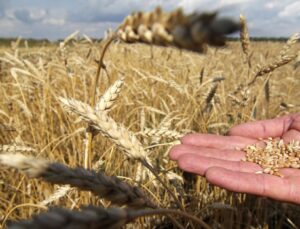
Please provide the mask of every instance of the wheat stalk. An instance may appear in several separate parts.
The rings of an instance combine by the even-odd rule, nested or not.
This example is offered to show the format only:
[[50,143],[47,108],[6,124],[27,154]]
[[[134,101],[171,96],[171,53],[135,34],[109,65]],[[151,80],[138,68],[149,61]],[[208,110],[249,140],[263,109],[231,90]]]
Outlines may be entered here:
[[[92,88],[92,92],[90,104],[93,107],[95,107],[96,103],[96,91],[100,78],[102,69],[106,69],[106,67],[104,63],[104,57],[111,43],[116,39],[116,35],[114,33],[113,36],[109,37],[108,41],[105,43],[99,60],[95,79],[94,80]],[[94,146],[92,146],[94,135],[93,131],[87,131],[86,136],[86,146],[84,154],[84,167],[87,168],[91,166],[92,148]],[[90,130],[89,125],[87,129],[88,130]]]
[[143,193],[138,187],[131,186],[116,177],[111,177],[99,172],[99,173],[79,167],[73,169],[59,163],[50,163],[44,160],[38,159],[20,154],[0,154],[0,163],[17,169],[31,178],[40,178],[47,182],[54,184],[66,184],[83,190],[90,191],[94,194],[102,198],[104,198],[110,201],[114,204],[121,205],[127,205],[131,207],[148,207],[155,208],[155,206]]

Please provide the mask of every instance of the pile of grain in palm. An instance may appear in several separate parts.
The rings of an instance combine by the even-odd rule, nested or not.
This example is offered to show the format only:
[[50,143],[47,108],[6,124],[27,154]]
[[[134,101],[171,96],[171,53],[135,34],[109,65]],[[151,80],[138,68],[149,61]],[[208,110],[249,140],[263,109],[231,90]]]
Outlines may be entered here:
[[282,168],[291,168],[300,169],[300,141],[292,141],[286,144],[282,139],[275,139],[269,138],[264,140],[265,146],[250,145],[244,148],[243,150],[246,154],[244,161],[251,162],[255,163],[261,166],[263,170],[257,173],[264,173],[278,176],[282,177],[279,171]]

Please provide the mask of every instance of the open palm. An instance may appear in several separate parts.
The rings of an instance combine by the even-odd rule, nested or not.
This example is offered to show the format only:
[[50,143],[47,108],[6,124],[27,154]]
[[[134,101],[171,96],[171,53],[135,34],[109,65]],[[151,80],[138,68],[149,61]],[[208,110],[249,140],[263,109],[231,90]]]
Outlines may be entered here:
[[181,144],[173,147],[170,152],[170,158],[177,161],[180,168],[186,171],[204,176],[209,182],[213,184],[235,192],[248,193],[268,197],[279,200],[300,204],[300,170],[287,168],[279,170],[283,177],[279,177],[267,174],[260,174],[254,173],[263,169],[255,163],[240,161],[245,158],[245,153],[236,148],[242,148],[250,144],[259,143],[259,138],[282,138],[286,143],[292,140],[300,141],[300,113],[297,113],[273,119],[253,122],[243,124],[233,127],[229,132],[227,136],[223,136],[207,134],[190,134],[182,138]]

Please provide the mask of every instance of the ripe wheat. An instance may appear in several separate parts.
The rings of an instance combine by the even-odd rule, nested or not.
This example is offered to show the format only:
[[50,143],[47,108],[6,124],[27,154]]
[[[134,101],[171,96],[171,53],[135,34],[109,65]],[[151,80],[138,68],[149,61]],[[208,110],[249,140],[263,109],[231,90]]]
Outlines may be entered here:
[[201,14],[195,13],[186,16],[181,9],[178,9],[169,13],[162,11],[161,8],[156,8],[154,11],[147,13],[140,12],[131,14],[124,19],[124,21],[117,30],[117,34],[119,38],[126,42],[142,42],[152,44],[167,46],[175,46],[181,48],[199,52],[203,52],[206,48],[206,44],[218,46],[221,46],[225,44],[225,35],[232,33],[240,29],[239,23],[233,21],[225,18],[217,19],[217,13],[205,13]]
[[93,194],[106,199],[117,205],[125,205],[138,208],[145,207],[155,208],[155,206],[143,193],[138,187],[131,186],[115,177],[110,177],[100,172],[97,173],[93,171],[80,168],[73,169],[58,163],[50,163],[44,160],[38,159],[20,154],[0,154],[0,163],[17,169],[31,178],[40,178],[47,182],[54,184],[68,184],[81,190],[91,191]]

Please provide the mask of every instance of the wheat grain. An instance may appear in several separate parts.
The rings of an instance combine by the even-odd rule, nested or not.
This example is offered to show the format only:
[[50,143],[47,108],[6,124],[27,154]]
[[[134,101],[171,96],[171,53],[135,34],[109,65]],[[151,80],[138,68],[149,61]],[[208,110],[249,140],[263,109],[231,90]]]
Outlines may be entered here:
[[246,152],[245,162],[247,161],[259,164],[262,168],[262,172],[273,175],[282,176],[279,171],[279,169],[284,168],[300,168],[300,145],[298,141],[292,141],[287,144],[284,143],[282,139],[281,140],[277,140],[270,138],[264,141],[266,146],[262,148],[255,145],[249,145],[242,150]]

